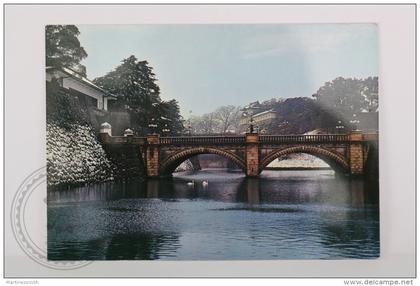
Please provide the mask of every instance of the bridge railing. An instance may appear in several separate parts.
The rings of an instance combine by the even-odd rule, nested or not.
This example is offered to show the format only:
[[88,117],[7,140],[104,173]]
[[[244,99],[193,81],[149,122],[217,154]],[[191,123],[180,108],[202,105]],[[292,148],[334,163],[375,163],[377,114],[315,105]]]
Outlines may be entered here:
[[378,133],[366,133],[364,134],[363,135],[363,140],[366,141],[378,141],[379,137]]
[[205,145],[232,144],[241,144],[245,143],[245,136],[192,136],[190,137],[160,137],[160,144],[163,145]]
[[[350,135],[346,134],[322,134],[318,135],[258,135],[258,143],[266,144],[297,143],[324,143],[345,142],[350,141]],[[238,135],[240,136],[194,136],[172,137],[159,137],[158,144],[165,145],[213,145],[246,144],[246,136]],[[123,136],[110,136],[106,138],[106,143],[111,144],[131,144],[142,145],[147,144],[147,137]],[[364,134],[362,138],[363,141],[378,141],[378,134]]]
[[349,140],[349,135],[345,134],[322,134],[318,135],[259,135],[259,143],[298,143],[302,142],[306,143],[317,142],[344,142]]
[[125,136],[111,136],[109,137],[108,138],[108,143],[111,144],[131,144],[142,145],[146,143],[148,138],[144,137]]

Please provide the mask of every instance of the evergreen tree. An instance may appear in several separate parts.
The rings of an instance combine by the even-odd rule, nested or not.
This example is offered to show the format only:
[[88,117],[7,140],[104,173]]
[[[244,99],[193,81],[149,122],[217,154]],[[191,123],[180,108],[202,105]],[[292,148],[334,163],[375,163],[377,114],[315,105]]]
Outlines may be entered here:
[[104,76],[95,79],[94,82],[109,92],[118,97],[117,107],[127,109],[131,115],[133,128],[137,133],[144,134],[148,132],[148,125],[152,120],[157,123],[160,130],[167,126],[171,131],[171,133],[176,133],[182,129],[182,124],[178,103],[174,100],[166,102],[161,100],[160,95],[160,91],[153,69],[149,65],[147,61],[140,61],[133,55],[122,61],[122,64]]
[[317,102],[325,111],[336,114],[341,118],[347,121],[352,118],[353,114],[361,112],[376,112],[378,107],[378,77],[370,77],[366,79],[347,78],[339,77],[331,81],[326,83],[312,96],[316,98]]
[[48,25],[46,28],[46,66],[67,67],[79,73],[84,76],[86,76],[86,67],[79,63],[88,56],[85,50],[80,44],[78,37],[80,33],[77,27],[73,25]]
[[364,95],[367,103],[367,104],[366,108],[368,112],[373,112],[378,111],[378,77],[367,77],[363,82],[364,86],[362,91],[363,97]]
[[178,135],[184,129],[183,122],[182,118],[180,114],[179,103],[173,99],[169,101],[162,101],[158,106],[158,113],[160,116],[158,120],[158,126],[160,126],[160,130],[168,129],[170,130],[162,133],[166,135]]

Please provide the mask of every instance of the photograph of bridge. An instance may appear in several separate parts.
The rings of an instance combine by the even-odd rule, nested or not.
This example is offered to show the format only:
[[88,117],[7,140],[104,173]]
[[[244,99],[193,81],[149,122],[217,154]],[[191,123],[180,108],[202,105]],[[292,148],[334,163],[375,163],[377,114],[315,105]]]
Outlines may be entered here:
[[376,24],[281,24],[49,25],[45,27],[46,51],[48,251],[48,260],[252,260],[305,259],[373,259],[380,256],[379,226],[378,41]]

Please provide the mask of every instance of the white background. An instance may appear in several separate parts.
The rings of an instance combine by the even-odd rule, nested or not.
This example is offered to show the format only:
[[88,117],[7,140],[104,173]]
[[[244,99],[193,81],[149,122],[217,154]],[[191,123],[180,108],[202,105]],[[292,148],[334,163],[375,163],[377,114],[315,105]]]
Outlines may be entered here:
[[[217,276],[254,277],[258,276],[317,277],[405,277],[414,275],[415,243],[415,103],[415,6],[377,5],[327,5],[226,6],[187,6],[183,5],[161,6],[50,6],[6,6],[5,29],[5,230],[5,254],[6,276],[44,277],[49,276],[133,276]],[[109,262],[95,262],[85,267],[70,271],[62,271],[46,268],[30,260],[17,245],[10,228],[10,208],[12,199],[19,185],[28,174],[45,165],[45,114],[44,25],[49,24],[139,24],[143,23],[377,23],[379,27],[380,71],[380,216],[381,258],[373,260],[305,261],[282,260],[278,261],[195,262],[133,261]],[[40,225],[40,236],[45,236],[46,212],[40,212],[30,219]]]

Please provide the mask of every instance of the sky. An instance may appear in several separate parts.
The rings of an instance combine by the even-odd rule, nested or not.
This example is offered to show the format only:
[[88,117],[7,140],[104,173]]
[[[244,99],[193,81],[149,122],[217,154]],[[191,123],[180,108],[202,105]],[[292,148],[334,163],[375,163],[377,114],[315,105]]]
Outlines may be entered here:
[[80,32],[79,39],[89,56],[82,62],[86,67],[89,80],[104,75],[120,64],[122,59],[134,55],[140,60],[147,60],[153,69],[161,89],[161,98],[165,100],[175,99],[179,102],[182,116],[199,115],[213,111],[218,107],[224,105],[244,105],[257,100],[262,101],[274,98],[303,97],[311,96],[326,82],[340,76],[362,78],[378,75],[378,43],[377,26],[373,24],[241,24],[184,25],[78,25]]

